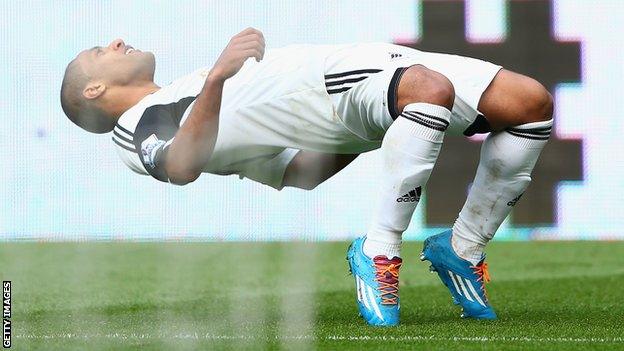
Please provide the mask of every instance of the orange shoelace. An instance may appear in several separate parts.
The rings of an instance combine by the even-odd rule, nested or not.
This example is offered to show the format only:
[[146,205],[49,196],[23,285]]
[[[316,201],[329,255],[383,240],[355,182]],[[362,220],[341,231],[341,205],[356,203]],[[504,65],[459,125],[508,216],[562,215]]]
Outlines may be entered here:
[[375,260],[376,276],[375,280],[380,284],[378,288],[383,305],[394,305],[398,303],[398,298],[399,270],[402,264],[403,263],[389,263],[392,261],[386,260]]
[[488,264],[485,262],[482,263],[476,266],[471,267],[476,275],[478,276],[477,281],[481,282],[481,289],[484,293],[487,299],[487,294],[485,288],[485,283],[490,283],[491,279],[488,269]]

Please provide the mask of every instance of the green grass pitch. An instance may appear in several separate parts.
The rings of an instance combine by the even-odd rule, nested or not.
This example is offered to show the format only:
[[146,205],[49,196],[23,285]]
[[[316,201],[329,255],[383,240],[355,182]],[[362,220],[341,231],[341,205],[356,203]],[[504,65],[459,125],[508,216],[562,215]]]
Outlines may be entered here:
[[357,350],[368,349],[391,350],[408,349],[447,350],[624,349],[624,242],[495,242],[488,249],[488,259],[493,280],[487,287],[500,319],[493,322],[461,320],[459,308],[453,305],[445,288],[418,258],[422,243],[407,243],[403,248],[404,266],[401,272],[402,325],[394,328],[375,328],[366,326],[357,314],[352,277],[347,274],[346,243],[4,243],[0,244],[0,277],[12,281],[12,300],[13,350],[216,350],[294,349]]

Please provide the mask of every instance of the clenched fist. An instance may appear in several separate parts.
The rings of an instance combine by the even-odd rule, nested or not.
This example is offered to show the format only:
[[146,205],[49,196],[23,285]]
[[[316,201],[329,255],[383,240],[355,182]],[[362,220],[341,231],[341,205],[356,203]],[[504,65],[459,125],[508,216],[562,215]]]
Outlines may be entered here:
[[247,28],[232,38],[217,60],[210,73],[213,78],[218,79],[225,80],[233,76],[240,70],[247,59],[253,57],[259,62],[263,58],[265,50],[265,41],[263,35],[259,30],[252,28]]

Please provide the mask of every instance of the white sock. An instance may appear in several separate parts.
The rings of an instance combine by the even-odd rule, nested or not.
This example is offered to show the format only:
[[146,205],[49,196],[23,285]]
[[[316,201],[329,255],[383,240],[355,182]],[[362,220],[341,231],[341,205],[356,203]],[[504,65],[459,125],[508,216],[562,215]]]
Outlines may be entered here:
[[451,112],[444,107],[426,103],[414,103],[406,106],[401,114],[393,123],[387,131],[382,142],[381,150],[384,159],[380,192],[380,201],[375,214],[363,248],[365,254],[370,257],[384,255],[391,259],[393,256],[400,257],[400,247],[402,234],[407,228],[439,153],[443,141],[444,133],[449,123]]
[[547,142],[553,124],[552,119],[547,121],[530,123],[511,128],[501,132],[491,133],[483,142],[478,169],[466,201],[453,227],[452,245],[459,256],[475,264],[480,261],[484,247],[493,237],[496,231],[525,191],[531,180],[531,173],[542,150]]

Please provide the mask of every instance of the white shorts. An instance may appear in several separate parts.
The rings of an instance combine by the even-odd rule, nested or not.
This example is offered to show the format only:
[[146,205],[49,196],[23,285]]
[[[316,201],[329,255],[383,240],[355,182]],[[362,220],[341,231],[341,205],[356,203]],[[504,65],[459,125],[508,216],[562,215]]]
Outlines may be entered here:
[[376,143],[380,143],[386,131],[400,112],[396,111],[396,90],[401,73],[408,67],[419,64],[446,76],[452,83],[456,94],[450,123],[447,133],[454,134],[462,134],[475,120],[479,114],[477,108],[480,98],[495,76],[502,67],[486,61],[460,56],[425,52],[401,46],[383,43],[372,43],[348,46],[327,58],[326,65],[326,85],[338,114],[347,129],[363,139]]

